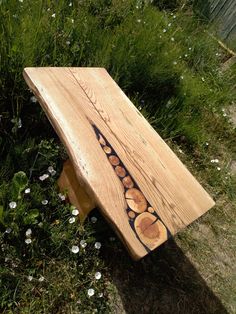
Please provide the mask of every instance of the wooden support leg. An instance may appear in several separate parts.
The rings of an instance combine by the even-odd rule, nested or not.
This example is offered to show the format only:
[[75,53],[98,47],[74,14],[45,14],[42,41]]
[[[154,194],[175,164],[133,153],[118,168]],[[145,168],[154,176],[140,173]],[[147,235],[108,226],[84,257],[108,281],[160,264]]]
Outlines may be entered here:
[[90,211],[96,207],[95,202],[89,197],[87,193],[79,183],[75,173],[74,168],[70,160],[69,159],[64,163],[62,172],[58,180],[58,184],[61,192],[64,193],[66,192],[69,200],[72,205],[73,205],[78,209],[80,213],[79,218],[80,216],[80,221],[83,222],[86,218]]

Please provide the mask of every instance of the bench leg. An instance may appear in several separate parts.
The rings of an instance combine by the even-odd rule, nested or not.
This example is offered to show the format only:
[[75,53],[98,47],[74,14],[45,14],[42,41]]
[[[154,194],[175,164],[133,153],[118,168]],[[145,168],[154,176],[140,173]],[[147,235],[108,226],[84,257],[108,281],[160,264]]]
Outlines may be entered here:
[[69,159],[64,163],[62,172],[58,180],[58,184],[61,192],[64,193],[66,192],[69,200],[71,204],[75,206],[79,211],[79,213],[80,221],[83,222],[86,218],[90,211],[96,207],[95,202],[89,197],[87,193],[79,183],[75,173],[74,168],[70,160]]

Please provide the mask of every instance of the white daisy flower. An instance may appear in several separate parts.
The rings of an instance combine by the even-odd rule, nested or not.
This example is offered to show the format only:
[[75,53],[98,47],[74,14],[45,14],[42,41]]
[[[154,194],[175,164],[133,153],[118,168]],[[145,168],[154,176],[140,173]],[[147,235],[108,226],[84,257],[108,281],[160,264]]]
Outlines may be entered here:
[[49,166],[48,169],[49,174],[50,173],[54,171],[54,170],[53,166]]
[[71,224],[75,222],[75,217],[71,217],[70,219],[69,217],[69,223]]
[[46,200],[43,200],[42,203],[41,201],[42,205],[47,205],[48,204],[48,200],[44,199]]
[[222,169],[219,167],[217,167],[217,170],[220,171]]
[[56,14],[54,13],[50,16],[53,18],[55,18]]
[[49,176],[48,174],[43,174],[43,175],[39,177],[39,180],[43,181],[47,179]]
[[72,211],[72,215],[76,216],[79,215],[79,210],[77,209],[73,209]]
[[36,103],[37,102],[37,98],[35,96],[31,96],[30,100],[32,103]]
[[101,275],[102,276],[100,272],[96,272],[95,275],[95,279],[97,280],[101,279]]
[[30,237],[32,233],[32,231],[29,227],[29,229],[27,229],[26,233],[25,233],[27,237]]
[[25,243],[28,244],[32,243],[32,240],[30,238],[26,238],[28,239],[25,239]]
[[88,289],[87,293],[89,297],[93,296],[95,292],[94,289],[90,288],[91,289]]
[[17,203],[13,201],[9,203],[9,207],[12,209],[15,209],[17,207]]
[[77,254],[79,251],[79,247],[74,245],[73,247],[72,245],[71,251],[75,254]]
[[58,195],[61,200],[64,201],[66,198],[66,196],[61,193],[58,194]]
[[94,246],[95,248],[99,250],[101,247],[101,243],[100,242],[96,242]]
[[81,247],[84,248],[87,246],[87,242],[85,240],[81,240],[80,243]]
[[32,189],[29,188],[25,189],[24,193],[25,191],[25,194],[28,194],[32,191],[30,190]]
[[29,281],[32,281],[33,280],[33,276],[29,275],[28,278]]
[[92,223],[96,223],[97,222],[97,218],[93,216],[92,218],[91,216],[91,221]]
[[21,118],[19,118],[18,123],[18,128],[21,128],[22,126],[22,122]]
[[42,282],[46,279],[44,278],[46,277],[40,276],[39,280],[38,278],[39,282]]

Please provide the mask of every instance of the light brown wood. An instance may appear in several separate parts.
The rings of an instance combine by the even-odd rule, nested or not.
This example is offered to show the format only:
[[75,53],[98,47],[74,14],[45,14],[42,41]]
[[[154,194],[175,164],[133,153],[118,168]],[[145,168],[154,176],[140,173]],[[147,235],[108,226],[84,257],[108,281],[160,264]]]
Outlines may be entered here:
[[75,206],[79,211],[79,216],[81,223],[82,221],[83,223],[90,211],[96,207],[94,200],[90,197],[88,195],[84,189],[79,183],[77,179],[76,174],[74,170],[73,165],[70,160],[68,160],[64,163],[62,172],[58,180],[58,184],[61,191],[61,192],[66,193],[71,204]]
[[134,258],[139,259],[165,241],[169,235],[173,235],[199,217],[215,204],[207,193],[150,125],[103,68],[25,68],[24,73],[25,80],[35,94],[56,131],[67,149],[79,183],[95,203],[117,232]]

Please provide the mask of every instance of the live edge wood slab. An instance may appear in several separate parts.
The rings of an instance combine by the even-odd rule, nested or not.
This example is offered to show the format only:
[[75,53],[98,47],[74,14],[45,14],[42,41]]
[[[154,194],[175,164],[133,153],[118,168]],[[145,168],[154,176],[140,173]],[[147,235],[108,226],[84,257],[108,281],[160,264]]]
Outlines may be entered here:
[[66,148],[70,159],[65,165],[59,183],[62,189],[68,187],[68,195],[71,202],[79,206],[82,214],[82,220],[90,208],[98,206],[105,217],[111,224],[128,249],[132,257],[137,260],[141,258],[199,217],[213,206],[214,202],[208,194],[146,120],[103,68],[57,68],[48,67],[44,68],[24,68],[24,77],[27,83],[39,101],[47,116]]

